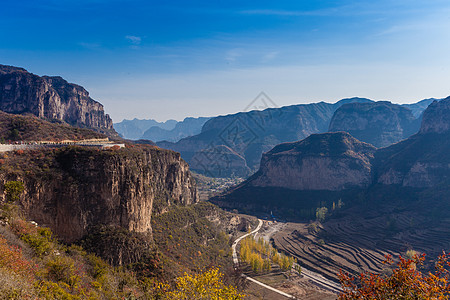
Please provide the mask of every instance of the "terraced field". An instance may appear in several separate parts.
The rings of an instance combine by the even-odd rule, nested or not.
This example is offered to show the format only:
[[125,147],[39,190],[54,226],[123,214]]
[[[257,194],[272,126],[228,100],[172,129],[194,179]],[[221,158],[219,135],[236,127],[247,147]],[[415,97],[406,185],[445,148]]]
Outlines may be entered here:
[[341,269],[347,272],[355,274],[364,271],[379,273],[389,271],[383,263],[386,254],[390,254],[396,257],[400,254],[404,255],[407,250],[411,249],[421,252],[427,253],[427,258],[435,257],[444,250],[450,250],[450,220],[443,220],[437,224],[428,221],[412,213],[400,213],[381,216],[369,215],[363,217],[353,214],[329,220],[322,225],[317,226],[306,223],[289,223],[273,236],[273,243],[279,249],[297,257],[301,265],[332,280],[337,281],[337,274]]

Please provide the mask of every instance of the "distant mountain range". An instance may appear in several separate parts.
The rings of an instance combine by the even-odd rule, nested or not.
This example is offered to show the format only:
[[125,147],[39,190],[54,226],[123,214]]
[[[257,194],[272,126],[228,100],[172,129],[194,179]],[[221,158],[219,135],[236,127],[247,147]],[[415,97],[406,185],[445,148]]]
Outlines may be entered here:
[[168,120],[164,122],[159,122],[155,120],[151,119],[143,119],[141,120],[136,118],[132,120],[124,120],[118,123],[114,123],[114,129],[118,132],[120,136],[126,139],[136,140],[141,139],[145,131],[154,126],[167,130],[173,129],[178,122],[175,120]]
[[155,141],[153,142],[165,141],[176,142],[183,138],[201,133],[201,129],[205,122],[211,118],[203,117],[196,118],[188,117],[179,122],[175,120],[168,120],[164,122],[158,122],[152,119],[144,120],[135,119],[131,120],[124,120],[118,123],[114,123],[114,127],[119,134],[124,138],[133,140],[137,140],[141,139]]
[[184,138],[176,142],[163,141],[157,143],[158,146],[180,152],[183,158],[189,162],[194,171],[213,177],[221,177],[236,176],[245,177],[257,170],[263,153],[268,151],[280,143],[300,141],[312,134],[333,131],[344,131],[349,132],[361,141],[370,143],[377,147],[387,146],[406,138],[417,132],[420,126],[422,112],[432,100],[424,100],[414,104],[399,105],[384,101],[377,102],[364,98],[351,98],[341,100],[333,104],[324,102],[289,106],[278,108],[270,108],[260,111],[245,112],[212,118],[205,123],[199,134]]

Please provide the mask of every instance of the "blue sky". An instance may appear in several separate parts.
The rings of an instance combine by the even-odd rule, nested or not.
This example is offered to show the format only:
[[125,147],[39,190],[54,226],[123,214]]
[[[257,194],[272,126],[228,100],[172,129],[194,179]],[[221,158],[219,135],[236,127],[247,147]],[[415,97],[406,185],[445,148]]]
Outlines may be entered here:
[[356,96],[402,103],[412,102],[431,97],[447,97],[450,93],[450,3],[446,1],[385,0],[375,1],[201,1],[38,0],[1,1],[0,20],[0,63],[19,66],[39,75],[60,75],[72,82],[83,85],[117,122],[125,118],[181,119],[187,116],[208,116],[242,111],[262,90],[279,106],[320,101],[334,102],[342,98]]

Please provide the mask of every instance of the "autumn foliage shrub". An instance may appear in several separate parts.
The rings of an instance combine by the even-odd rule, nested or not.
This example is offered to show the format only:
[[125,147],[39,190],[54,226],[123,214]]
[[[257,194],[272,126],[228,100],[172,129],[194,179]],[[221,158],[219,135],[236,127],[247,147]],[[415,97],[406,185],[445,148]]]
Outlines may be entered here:
[[[438,259],[436,263],[434,272],[423,273],[418,270],[423,264],[425,259],[425,255],[414,255],[413,259],[405,259],[401,257],[393,270],[392,275],[386,276],[368,273],[363,273],[355,278],[341,271],[339,275],[343,291],[339,296],[339,300],[367,299],[371,300],[404,299],[450,299],[450,267],[449,254],[443,253]],[[387,256],[384,264],[395,266],[391,256]]]
[[38,257],[42,257],[42,256],[50,251],[52,244],[52,233],[50,229],[46,228],[38,227],[34,225],[23,220],[16,220],[12,225],[13,230],[19,235],[19,238],[29,245],[35,252]]
[[20,248],[16,246],[12,246],[8,245],[6,239],[0,236],[0,267],[9,269],[15,273],[15,274],[23,276],[25,278],[30,278],[34,277],[35,272],[38,267],[30,261],[25,258],[24,257]]
[[244,299],[244,295],[240,294],[235,287],[229,285],[227,286],[223,281],[223,274],[216,268],[212,268],[208,270],[195,275],[186,274],[183,276],[177,278],[175,286],[171,288],[167,285],[161,285],[159,290],[162,290],[161,297],[162,299],[179,300],[189,299],[204,300],[216,299],[225,300],[237,300]]

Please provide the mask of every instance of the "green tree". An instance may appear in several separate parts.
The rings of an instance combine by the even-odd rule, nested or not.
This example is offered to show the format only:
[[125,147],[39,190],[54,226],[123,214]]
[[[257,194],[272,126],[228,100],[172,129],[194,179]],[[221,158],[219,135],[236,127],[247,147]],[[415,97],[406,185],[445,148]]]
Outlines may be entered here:
[[22,194],[24,190],[24,187],[23,182],[17,181],[9,181],[5,183],[4,188],[5,195],[8,202],[14,202],[18,200],[19,200],[20,194]]
[[325,219],[328,212],[328,209],[325,207],[320,207],[322,208],[317,208],[316,211],[316,217],[319,222],[323,222]]

